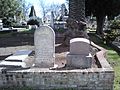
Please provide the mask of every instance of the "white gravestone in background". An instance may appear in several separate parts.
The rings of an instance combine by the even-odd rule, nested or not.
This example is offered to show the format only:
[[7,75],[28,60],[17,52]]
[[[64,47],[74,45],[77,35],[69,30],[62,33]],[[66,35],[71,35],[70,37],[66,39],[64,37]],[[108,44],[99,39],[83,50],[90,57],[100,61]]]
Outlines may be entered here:
[[38,28],[37,28],[34,35],[35,52],[35,66],[43,68],[47,68],[52,67],[54,66],[55,52],[55,34],[52,28],[48,26],[42,26]]

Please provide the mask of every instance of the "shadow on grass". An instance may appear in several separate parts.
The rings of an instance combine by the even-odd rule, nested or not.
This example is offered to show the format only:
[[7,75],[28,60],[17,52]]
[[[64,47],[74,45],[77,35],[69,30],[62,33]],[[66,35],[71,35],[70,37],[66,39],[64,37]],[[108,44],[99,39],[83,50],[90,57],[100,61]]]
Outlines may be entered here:
[[7,47],[16,46],[29,45],[33,45],[34,43],[34,33],[31,31],[26,32],[28,31],[24,32],[11,32],[9,33],[7,32],[3,34],[0,33],[0,47]]
[[97,37],[95,33],[90,33],[89,36],[91,41],[92,41],[96,44],[106,49],[107,50],[113,50],[109,45],[108,47],[105,43],[104,45],[104,41],[98,37]]

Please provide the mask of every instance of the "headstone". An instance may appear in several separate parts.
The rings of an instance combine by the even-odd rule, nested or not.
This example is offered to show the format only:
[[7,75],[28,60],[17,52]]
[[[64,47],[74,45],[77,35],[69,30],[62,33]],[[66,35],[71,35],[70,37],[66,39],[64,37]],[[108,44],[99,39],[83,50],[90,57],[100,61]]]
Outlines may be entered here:
[[47,68],[52,67],[54,66],[55,52],[55,34],[52,28],[48,26],[40,26],[40,27],[36,29],[34,36],[35,51],[35,66],[43,68]]
[[74,38],[76,39],[71,39],[70,42],[70,53],[73,54],[79,54],[88,55],[90,52],[90,41],[88,39],[82,38]]
[[53,29],[54,27],[54,15],[52,10],[51,15],[51,17],[50,24]]
[[61,13],[62,19],[65,15],[66,17],[68,12],[65,5],[65,4],[62,4],[61,7]]
[[92,64],[92,56],[90,52],[90,41],[88,39],[82,38],[73,38],[75,39],[71,39],[70,42],[70,51],[67,55],[67,66],[78,68],[90,68]]
[[0,30],[2,30],[3,26],[2,20],[0,18]]

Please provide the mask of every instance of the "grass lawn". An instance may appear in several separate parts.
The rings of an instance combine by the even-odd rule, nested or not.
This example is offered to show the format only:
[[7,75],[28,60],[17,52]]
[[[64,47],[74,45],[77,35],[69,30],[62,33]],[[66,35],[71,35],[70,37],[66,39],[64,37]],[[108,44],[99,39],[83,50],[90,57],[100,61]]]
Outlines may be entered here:
[[113,68],[115,73],[114,84],[114,90],[120,90],[120,57],[117,52],[112,49],[111,47],[104,44],[103,45],[103,41],[99,39],[99,38],[94,35],[96,34],[92,34],[91,36],[90,34],[90,39],[97,44],[101,46],[107,50],[107,59],[109,63],[110,63]]
[[111,49],[108,49],[107,56],[108,60],[113,68],[115,72],[115,76],[114,85],[114,90],[120,90],[120,56],[116,53],[117,52]]

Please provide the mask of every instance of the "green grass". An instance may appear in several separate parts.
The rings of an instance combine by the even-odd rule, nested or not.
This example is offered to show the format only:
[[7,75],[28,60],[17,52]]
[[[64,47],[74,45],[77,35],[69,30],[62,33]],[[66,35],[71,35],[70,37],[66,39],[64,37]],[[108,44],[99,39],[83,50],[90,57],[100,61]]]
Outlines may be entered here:
[[108,60],[113,68],[115,73],[114,84],[114,90],[120,90],[120,57],[117,53],[116,51],[115,53],[115,51],[111,49],[112,50],[108,50],[107,55]]
[[10,37],[11,35],[11,33],[0,33],[0,37]]
[[115,73],[114,84],[114,90],[120,90],[120,57],[117,52],[110,47],[104,44],[103,45],[103,41],[97,37],[95,36],[97,35],[93,34],[91,36],[90,34],[90,39],[97,44],[101,46],[107,50],[107,59],[109,63],[110,63],[113,68]]
[[33,88],[27,87],[20,87],[14,86],[16,87],[1,87],[0,90],[33,90]]
[[34,36],[34,32],[35,30],[24,29],[18,32],[0,32],[0,37],[9,37],[14,36],[18,34],[33,34]]

